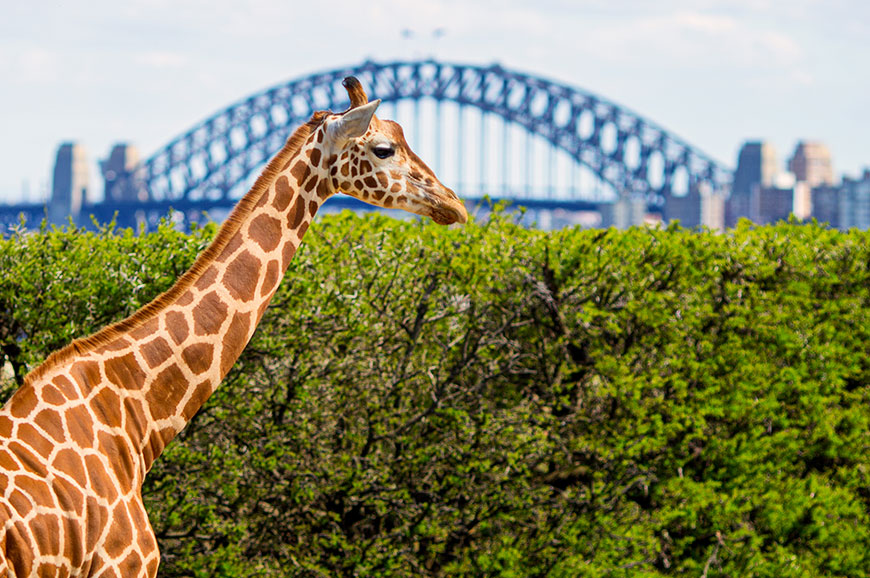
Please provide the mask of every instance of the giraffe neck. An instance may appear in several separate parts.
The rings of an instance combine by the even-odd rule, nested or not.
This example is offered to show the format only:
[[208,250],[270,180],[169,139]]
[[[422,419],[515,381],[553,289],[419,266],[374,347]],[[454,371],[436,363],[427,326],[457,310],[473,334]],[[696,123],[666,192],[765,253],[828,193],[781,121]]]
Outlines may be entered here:
[[331,193],[318,137],[321,133],[311,122],[307,134],[295,134],[226,221],[212,244],[173,288],[133,316],[61,352],[56,359],[49,359],[22,388],[38,402],[59,393],[91,415],[83,423],[93,424],[92,438],[97,439],[103,434],[115,436],[114,445],[126,445],[132,460],[126,464],[133,484],[138,484],[169,441],[179,432],[207,400],[245,348],[320,205]]

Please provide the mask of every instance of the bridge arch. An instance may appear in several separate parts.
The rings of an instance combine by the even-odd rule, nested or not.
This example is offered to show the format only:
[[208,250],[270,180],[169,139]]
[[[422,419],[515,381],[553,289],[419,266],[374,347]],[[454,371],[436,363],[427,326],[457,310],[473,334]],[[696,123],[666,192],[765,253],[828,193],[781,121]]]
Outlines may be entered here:
[[345,110],[349,104],[340,80],[350,75],[358,76],[372,98],[379,98],[386,103],[410,100],[434,99],[477,108],[516,124],[564,152],[624,196],[643,195],[654,205],[673,193],[678,181],[688,188],[704,184],[718,191],[731,179],[728,169],[697,149],[634,112],[590,92],[493,65],[479,66],[426,61],[367,63],[314,74],[268,88],[219,111],[170,142],[141,164],[132,177],[123,186],[140,192],[132,196],[177,206],[207,204],[227,206],[235,202],[234,189],[256,171],[281,147],[293,129],[317,110]]

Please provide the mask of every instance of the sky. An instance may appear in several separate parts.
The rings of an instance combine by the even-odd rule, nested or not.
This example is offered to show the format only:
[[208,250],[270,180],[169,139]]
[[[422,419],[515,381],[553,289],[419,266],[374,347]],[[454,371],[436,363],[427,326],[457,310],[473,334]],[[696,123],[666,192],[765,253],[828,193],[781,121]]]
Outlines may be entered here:
[[729,166],[735,166],[739,147],[745,140],[770,140],[783,168],[799,140],[818,140],[830,147],[836,174],[857,177],[870,161],[870,1],[857,0],[334,0],[328,3],[279,0],[91,0],[80,2],[3,0],[0,39],[0,202],[42,201],[47,195],[57,146],[64,141],[82,142],[92,163],[91,183],[101,183],[97,164],[117,141],[132,142],[145,158],[200,121],[255,92],[309,74],[371,61],[432,57],[445,62],[486,65],[493,63],[592,92],[634,111]]

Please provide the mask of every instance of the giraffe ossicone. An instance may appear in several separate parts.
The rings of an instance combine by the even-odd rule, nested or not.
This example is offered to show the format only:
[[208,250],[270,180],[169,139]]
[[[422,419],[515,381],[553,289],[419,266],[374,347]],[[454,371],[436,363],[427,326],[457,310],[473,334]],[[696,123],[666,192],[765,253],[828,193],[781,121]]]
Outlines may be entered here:
[[342,113],[318,112],[294,132],[223,224],[213,242],[171,289],[126,319],[109,326],[54,353],[30,373],[0,412],[0,576],[155,577],[159,561],[157,544],[142,502],[141,485],[154,460],[207,400],[244,349],[320,205],[334,194],[344,193],[376,206],[401,209],[431,218],[439,224],[465,223],[468,217],[462,203],[409,148],[399,124],[375,117],[379,101],[369,102],[361,84],[353,77],[344,80],[352,106]]

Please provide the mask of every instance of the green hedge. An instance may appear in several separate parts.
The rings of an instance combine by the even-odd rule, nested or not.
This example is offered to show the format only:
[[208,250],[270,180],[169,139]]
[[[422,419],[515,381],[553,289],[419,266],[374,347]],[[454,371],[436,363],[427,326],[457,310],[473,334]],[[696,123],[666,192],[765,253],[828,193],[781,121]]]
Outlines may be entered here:
[[[161,576],[807,576],[865,576],[870,574],[870,361],[870,233],[838,232],[815,225],[741,226],[725,235],[681,229],[569,230],[547,233],[521,228],[503,217],[450,230],[429,224],[346,214],[324,217],[311,229],[251,344],[222,387],[157,463],[143,491],[162,548]],[[17,378],[56,347],[133,311],[170,285],[214,234],[214,226],[185,235],[166,228],[148,236],[107,229],[97,233],[69,230],[14,235],[0,243],[0,346],[7,362],[3,383],[7,397]]]

